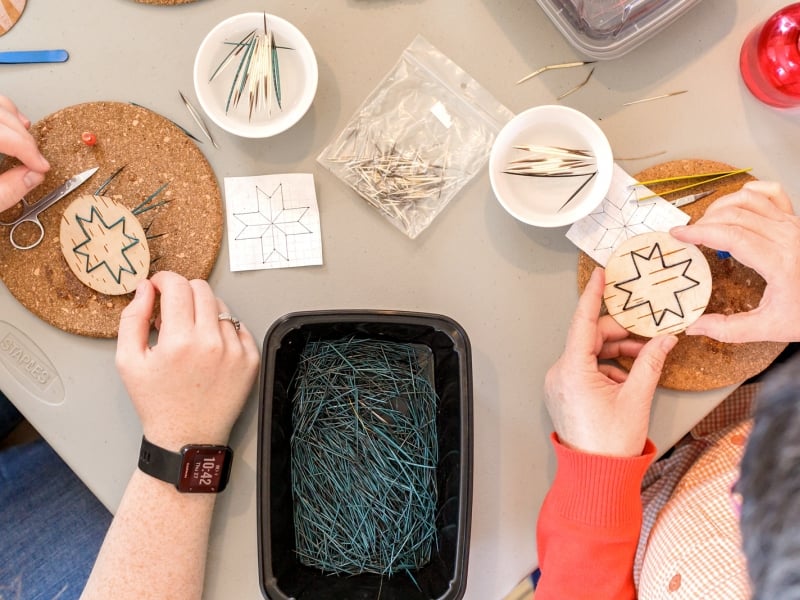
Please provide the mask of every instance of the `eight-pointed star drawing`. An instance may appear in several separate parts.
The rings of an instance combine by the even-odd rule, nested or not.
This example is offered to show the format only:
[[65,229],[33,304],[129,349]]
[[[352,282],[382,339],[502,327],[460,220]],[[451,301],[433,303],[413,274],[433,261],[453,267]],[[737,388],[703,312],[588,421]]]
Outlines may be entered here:
[[84,240],[73,248],[73,252],[77,255],[85,257],[86,272],[89,273],[100,267],[105,266],[116,282],[120,283],[123,272],[135,275],[136,271],[126,255],[127,250],[137,245],[141,241],[136,237],[125,232],[125,217],[121,217],[113,223],[107,224],[96,207],[92,205],[89,219],[76,215],[76,220],[85,236]]
[[283,187],[280,183],[270,195],[266,193],[256,185],[257,210],[233,214],[244,226],[235,239],[239,240],[260,239],[263,263],[281,259],[289,262],[289,236],[313,233],[301,221],[310,207],[303,207],[287,208],[284,203]]
[[641,234],[653,231],[646,223],[648,216],[655,206],[653,203],[640,204],[636,197],[636,190],[631,190],[620,207],[613,203],[609,197],[607,202],[603,202],[599,210],[590,214],[590,217],[606,230],[594,249],[596,250],[612,249],[625,240]]
[[[614,287],[628,294],[622,310],[626,311],[647,304],[656,326],[660,326],[665,316],[670,313],[680,318],[684,318],[684,312],[680,301],[679,294],[700,285],[700,282],[690,277],[686,273],[692,262],[691,258],[672,264],[667,264],[659,243],[655,243],[647,254],[634,251],[630,253],[631,258],[636,275],[630,279],[616,283]],[[675,304],[670,306],[653,306],[652,301],[646,298],[651,295],[649,291],[657,285],[672,292],[671,298]],[[665,302],[669,301],[670,295]]]

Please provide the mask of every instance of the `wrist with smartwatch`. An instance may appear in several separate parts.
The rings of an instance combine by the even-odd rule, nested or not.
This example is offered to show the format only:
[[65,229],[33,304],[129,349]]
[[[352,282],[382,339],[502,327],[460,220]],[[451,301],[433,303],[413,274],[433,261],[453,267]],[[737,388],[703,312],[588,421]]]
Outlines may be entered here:
[[143,435],[137,468],[150,476],[174,485],[181,493],[218,493],[224,490],[229,480],[233,455],[233,451],[228,445],[188,444],[182,447],[179,452],[173,452],[152,443]]

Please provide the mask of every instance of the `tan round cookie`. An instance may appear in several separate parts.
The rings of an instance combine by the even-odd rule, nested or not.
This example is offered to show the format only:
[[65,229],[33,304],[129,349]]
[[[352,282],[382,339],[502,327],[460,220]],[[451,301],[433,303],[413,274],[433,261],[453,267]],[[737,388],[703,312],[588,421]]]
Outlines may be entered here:
[[60,226],[60,238],[62,254],[76,277],[87,286],[104,294],[113,295],[125,294],[134,291],[139,282],[148,276],[150,264],[150,254],[145,232],[138,220],[129,209],[105,196],[83,195],[72,201],[64,212]]
[[[689,391],[702,391],[739,383],[763,371],[786,348],[786,343],[760,342],[737,344],[727,344],[702,336],[688,336],[681,334],[677,345],[670,353],[659,383],[666,388]],[[712,277],[712,294],[705,312],[728,314],[752,310],[758,306],[766,284],[759,274],[731,258],[722,260],[717,258],[715,250],[701,247],[711,269]],[[735,169],[724,163],[700,159],[687,159],[662,163],[634,175],[639,180],[645,180]],[[692,192],[715,190],[714,194],[681,208],[690,215],[692,222],[701,216],[712,202],[725,195],[737,191],[745,182],[756,179],[748,174],[742,174],[693,188]],[[578,261],[578,286],[582,291],[597,263],[581,251]],[[658,193],[662,193],[675,185],[669,183],[649,187]],[[619,362],[629,369],[633,361],[620,358]]]
[[[30,129],[51,166],[44,182],[30,196],[30,201],[38,200],[75,174],[98,165],[100,170],[77,190],[42,213],[40,219],[46,232],[42,243],[28,251],[15,250],[8,241],[7,228],[0,228],[0,277],[11,292],[26,308],[47,322],[68,332],[95,337],[115,338],[121,313],[132,295],[111,296],[92,290],[75,277],[62,255],[59,236],[61,218],[70,201],[82,194],[91,194],[119,168],[125,167],[102,193],[132,210],[164,184],[168,184],[156,199],[167,203],[137,215],[147,234],[152,258],[150,271],[165,270],[174,271],[190,279],[208,277],[215,263],[220,247],[223,228],[223,213],[221,193],[212,169],[194,142],[170,121],[147,109],[129,104],[113,102],[93,102],[69,107],[44,118]],[[98,141],[89,147],[80,140],[84,131],[94,132]],[[1,220],[7,221],[20,210],[11,208]]]
[[710,296],[712,283],[710,268],[703,254],[696,246],[680,242],[665,232],[649,232],[626,240],[613,252],[606,265],[604,301],[609,314],[631,333],[646,337],[681,333],[704,312]]

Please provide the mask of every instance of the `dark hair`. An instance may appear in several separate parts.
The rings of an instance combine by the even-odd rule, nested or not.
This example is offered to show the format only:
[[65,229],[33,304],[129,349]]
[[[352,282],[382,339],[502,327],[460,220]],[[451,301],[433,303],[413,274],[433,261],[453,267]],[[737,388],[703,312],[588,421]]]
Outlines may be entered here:
[[744,550],[753,590],[753,600],[800,600],[800,352],[787,362],[774,370],[765,380],[757,402],[753,426],[742,461],[740,479],[736,487],[742,497],[741,530]]

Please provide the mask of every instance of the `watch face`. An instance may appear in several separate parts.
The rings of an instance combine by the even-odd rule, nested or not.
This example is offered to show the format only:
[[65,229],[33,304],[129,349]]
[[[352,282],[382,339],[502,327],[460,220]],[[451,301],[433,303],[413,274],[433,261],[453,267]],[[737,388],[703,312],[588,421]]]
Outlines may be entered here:
[[182,492],[218,492],[224,490],[229,478],[232,459],[232,452],[228,447],[212,446],[189,446],[182,449],[183,458],[178,489]]

